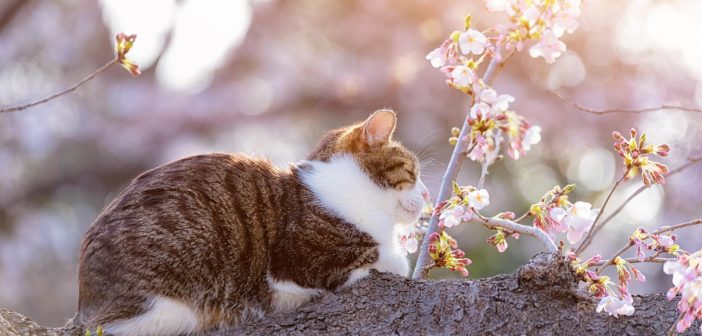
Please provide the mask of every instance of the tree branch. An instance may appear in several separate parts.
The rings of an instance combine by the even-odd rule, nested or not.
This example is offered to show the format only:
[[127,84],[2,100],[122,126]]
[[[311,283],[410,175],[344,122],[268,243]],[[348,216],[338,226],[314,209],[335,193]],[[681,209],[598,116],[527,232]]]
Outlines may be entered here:
[[635,109],[637,108],[622,108],[600,109],[595,109],[587,107],[566,98],[553,90],[547,89],[546,91],[554,95],[564,102],[581,111],[597,115],[602,115],[614,113],[640,113],[653,112],[665,109],[676,109],[691,112],[702,112],[702,108],[685,106],[668,104],[664,104],[652,107]]
[[[658,235],[662,233],[669,232],[679,229],[691,226],[702,224],[702,219],[697,219],[691,221],[678,224],[671,226],[665,226],[649,234],[649,235]],[[610,265],[612,264],[615,259],[626,251],[634,245],[630,240],[626,245],[619,249],[612,257],[608,259],[596,273],[599,274]]]
[[524,235],[534,237],[545,247],[548,252],[557,252],[558,249],[554,242],[542,231],[535,227],[523,225],[506,219],[484,217],[476,211],[473,211],[481,221],[484,226],[489,229],[496,229],[499,227]]
[[627,169],[623,174],[616,182],[610,191],[605,200],[596,217],[586,235],[582,243],[576,248],[575,253],[577,255],[582,252],[585,246],[589,245],[594,236],[594,231],[610,199],[614,192],[621,183],[626,177],[631,169]]
[[[435,208],[450,197],[452,189],[452,182],[456,180],[459,171],[463,161],[466,157],[466,150],[469,144],[463,139],[467,139],[471,128],[468,122],[468,118],[464,117],[463,124],[448,165],[443,177],[435,203]],[[429,246],[429,236],[438,229],[439,214],[432,214],[426,233],[420,247],[416,265],[412,277],[416,279],[427,277],[424,268],[431,263],[431,257],[428,250]],[[483,76],[484,82],[490,85],[494,80],[498,72],[503,66],[507,58],[502,59],[496,54],[491,60]]]
[[92,79],[96,76],[104,71],[114,64],[118,63],[118,58],[114,58],[114,59],[105,64],[84,78],[80,81],[65,89],[55,93],[45,98],[28,103],[2,108],[0,108],[0,113],[12,112],[24,110],[32,107],[38,105],[42,104],[66,94],[67,94],[75,90],[79,87]]

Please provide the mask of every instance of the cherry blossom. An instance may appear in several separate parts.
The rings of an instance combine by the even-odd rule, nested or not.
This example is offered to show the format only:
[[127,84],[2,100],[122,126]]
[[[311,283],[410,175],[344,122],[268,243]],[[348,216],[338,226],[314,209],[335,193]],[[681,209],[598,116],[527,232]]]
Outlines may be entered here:
[[120,32],[115,36],[116,42],[116,46],[117,62],[133,76],[137,76],[141,74],[138,64],[127,58],[126,55],[130,50],[137,36],[135,34],[129,35]]
[[531,146],[538,144],[541,140],[541,127],[536,125],[527,129],[524,135],[522,142],[522,147],[525,151],[529,151],[531,148]]
[[471,191],[468,195],[468,202],[471,208],[476,210],[480,210],[489,204],[489,194],[486,189],[482,189],[478,190]]
[[566,49],[566,44],[559,40],[555,33],[551,30],[546,30],[548,31],[543,32],[540,40],[534,45],[529,49],[530,56],[535,58],[539,57],[543,57],[548,64],[553,63]]
[[681,295],[680,301],[678,302],[677,309],[682,314],[676,326],[676,332],[681,333],[688,329],[696,319],[702,320],[702,250],[691,254],[681,254],[676,261],[669,261],[665,263],[663,269],[665,273],[674,275],[672,281],[674,286],[668,292],[667,296],[670,301],[677,295]]
[[458,65],[453,68],[450,73],[451,83],[459,87],[468,88],[476,81],[477,77],[474,71],[469,67],[465,65]]
[[599,211],[599,209],[591,209],[592,205],[589,203],[580,201],[573,204],[568,210],[565,218],[565,222],[567,226],[567,239],[572,244],[577,243],[581,238],[584,233],[588,231]]
[[410,233],[401,235],[399,242],[400,248],[404,255],[415,253],[418,249],[419,243],[415,231]]
[[596,309],[597,312],[606,311],[611,317],[612,315],[617,319],[619,315],[632,316],[635,310],[632,305],[632,301],[626,301],[610,295],[611,296],[606,296],[601,299]]
[[441,212],[440,219],[445,227],[453,227],[458,225],[465,221],[469,221],[472,217],[472,212],[468,211],[461,205],[457,205],[449,209],[445,209]]
[[489,105],[483,102],[479,102],[481,103],[476,104],[471,107],[470,116],[473,119],[477,119],[480,117],[485,117],[490,116],[491,109]]
[[668,174],[668,169],[666,165],[651,160],[650,156],[654,154],[663,157],[668,155],[670,148],[667,144],[655,145],[646,145],[646,134],[642,133],[639,137],[636,129],[630,129],[630,139],[624,138],[620,133],[615,131],[612,134],[615,141],[614,146],[619,156],[623,158],[626,171],[630,173],[627,177],[635,176],[636,172],[641,172],[643,183],[648,186],[655,183],[660,184],[665,184],[664,174]]
[[464,276],[470,275],[466,267],[473,262],[468,258],[465,258],[465,254],[462,250],[458,249],[456,241],[448,235],[445,231],[441,231],[441,233],[435,232],[429,236],[429,253],[434,263],[435,267],[444,267],[452,271],[458,272]]
[[465,54],[471,54],[479,55],[483,53],[487,45],[487,40],[486,36],[482,33],[474,29],[469,29],[464,32],[460,34],[458,41],[462,51]]
[[430,61],[432,66],[436,68],[439,68],[445,65],[447,61],[446,55],[444,51],[440,48],[436,48],[428,54],[426,55],[426,59]]

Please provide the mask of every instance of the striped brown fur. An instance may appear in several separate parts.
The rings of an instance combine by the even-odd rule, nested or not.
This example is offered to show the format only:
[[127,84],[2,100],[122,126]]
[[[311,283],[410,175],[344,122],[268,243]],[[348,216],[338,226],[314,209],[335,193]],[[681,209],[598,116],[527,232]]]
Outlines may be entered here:
[[[336,154],[350,154],[379,187],[405,191],[414,186],[419,174],[417,159],[412,153],[390,138],[395,124],[394,112],[381,111],[364,122],[328,132],[305,161],[285,169],[276,168],[267,160],[239,154],[212,154],[193,156],[163,165],[140,175],[104,209],[86,233],[82,242],[79,265],[79,306],[76,320],[88,329],[134,318],[148,311],[148,301],[155,296],[173,298],[196,312],[199,331],[237,324],[243,319],[272,311],[272,291],[266,278],[293,282],[301,287],[334,291],[347,282],[352,271],[372,264],[379,259],[378,243],[371,236],[327,209],[300,178],[311,166],[308,162],[331,160]],[[378,134],[388,135],[374,138]]]

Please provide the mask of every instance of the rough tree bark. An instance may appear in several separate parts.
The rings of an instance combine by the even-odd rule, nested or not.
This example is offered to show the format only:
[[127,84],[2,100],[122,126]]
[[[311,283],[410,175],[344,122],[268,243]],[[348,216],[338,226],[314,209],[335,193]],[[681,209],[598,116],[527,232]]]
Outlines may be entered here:
[[[265,318],[255,323],[244,325],[232,330],[212,332],[208,335],[271,335],[275,334],[298,335],[322,334],[403,335],[608,335],[664,335],[677,318],[676,301],[670,302],[661,294],[635,296],[636,313],[630,317],[622,316],[616,318],[595,312],[596,302],[577,290],[574,278],[567,264],[555,254],[542,253],[535,257],[515,274],[470,281],[432,281],[412,280],[389,274],[373,272],[369,277],[350,288],[320,297],[294,311]],[[61,334],[66,330],[43,328],[18,314],[7,310],[0,310],[0,335]],[[699,321],[684,334],[695,335],[699,333]]]

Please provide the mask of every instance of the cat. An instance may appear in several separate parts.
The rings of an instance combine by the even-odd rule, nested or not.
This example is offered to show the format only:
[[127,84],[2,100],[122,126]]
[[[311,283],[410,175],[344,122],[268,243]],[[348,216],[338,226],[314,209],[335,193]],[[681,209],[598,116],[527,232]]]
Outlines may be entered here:
[[78,311],[74,320],[91,330],[101,325],[107,333],[117,335],[171,335],[195,333],[231,326],[269,314],[291,310],[318,294],[343,288],[366,276],[371,269],[408,276],[408,262],[394,237],[393,229],[416,222],[429,192],[421,181],[418,159],[411,151],[392,139],[397,117],[392,110],[378,110],[362,122],[327,132],[306,159],[285,169],[276,168],[267,160],[239,154],[212,154],[192,156],[166,164],[141,174],[103,210],[84,235],[80,250]]

